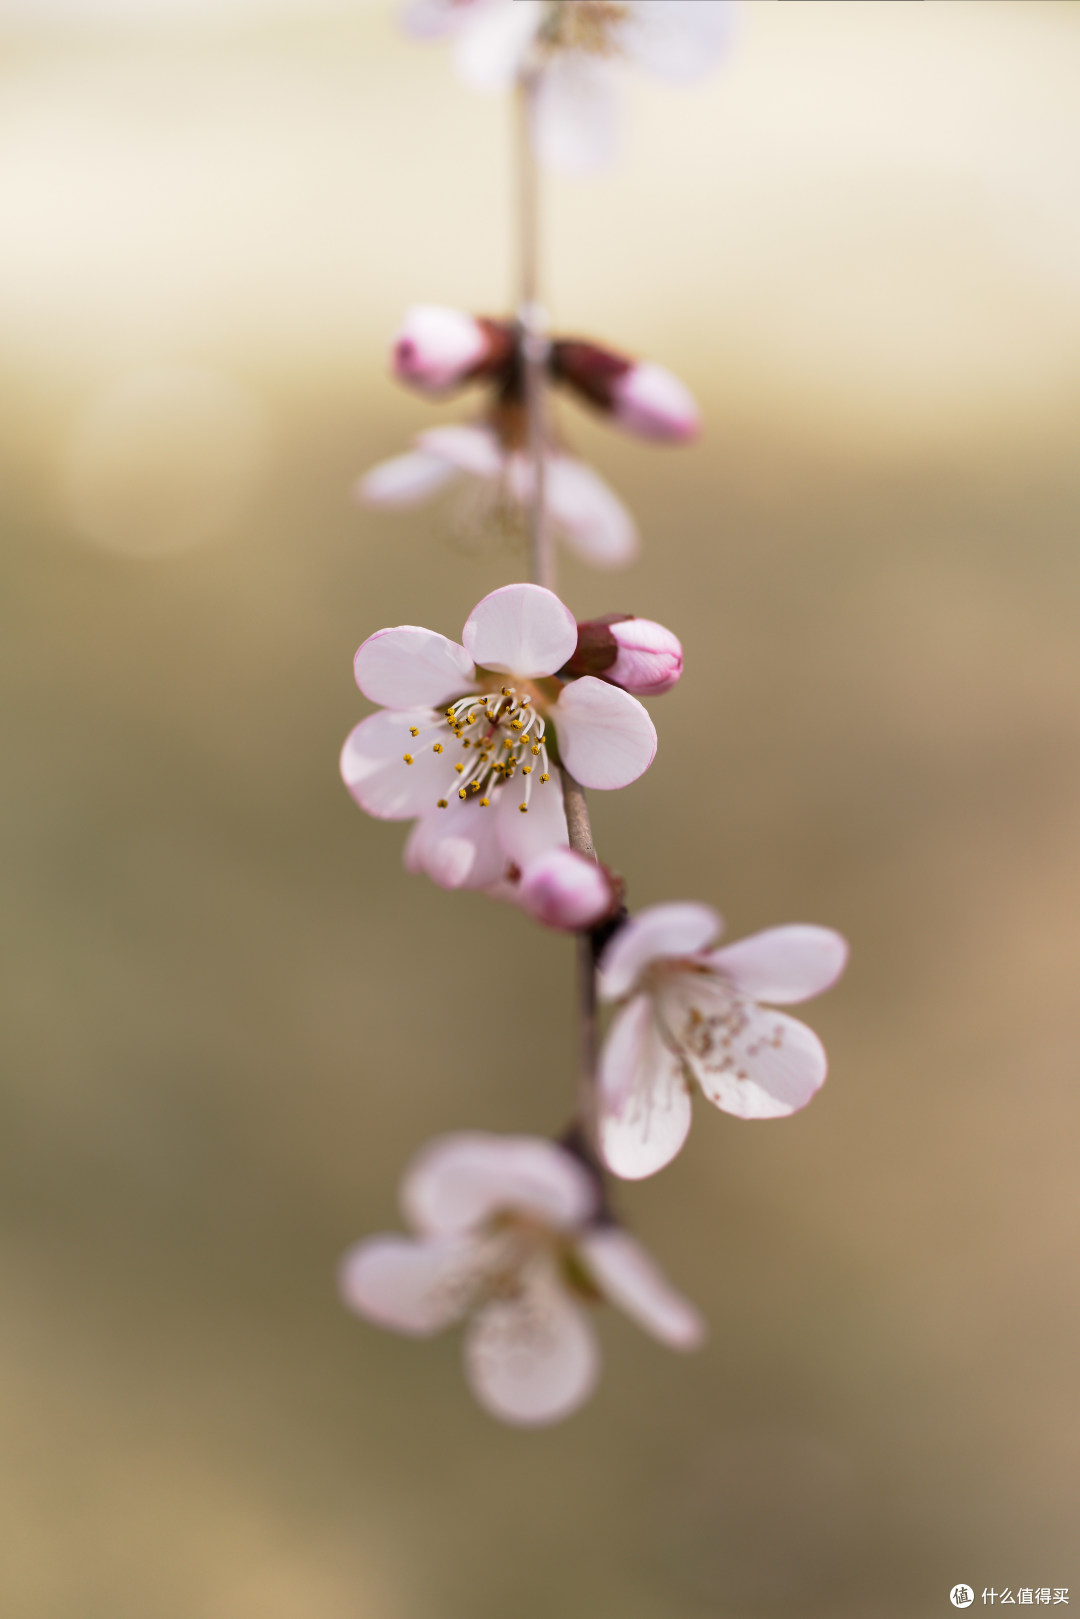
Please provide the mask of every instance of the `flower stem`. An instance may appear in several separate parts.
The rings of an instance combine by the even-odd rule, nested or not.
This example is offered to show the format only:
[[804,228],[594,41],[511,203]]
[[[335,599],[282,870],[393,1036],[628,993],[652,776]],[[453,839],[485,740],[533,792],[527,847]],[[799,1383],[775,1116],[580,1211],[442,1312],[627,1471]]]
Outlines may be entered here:
[[[577,1097],[578,1122],[587,1143],[594,1153],[598,1150],[596,1084],[598,1051],[596,977],[596,953],[593,933],[583,931],[577,938],[577,968],[579,1015],[579,1067]],[[592,861],[597,859],[584,788],[561,766],[561,775],[570,847]]]
[[555,571],[546,500],[546,409],[545,388],[548,347],[538,300],[539,278],[539,171],[532,140],[532,127],[539,82],[539,70],[530,67],[520,75],[517,94],[517,133],[520,245],[520,298],[517,318],[520,334],[527,429],[527,447],[532,476],[527,512],[531,580],[549,589],[555,589]]

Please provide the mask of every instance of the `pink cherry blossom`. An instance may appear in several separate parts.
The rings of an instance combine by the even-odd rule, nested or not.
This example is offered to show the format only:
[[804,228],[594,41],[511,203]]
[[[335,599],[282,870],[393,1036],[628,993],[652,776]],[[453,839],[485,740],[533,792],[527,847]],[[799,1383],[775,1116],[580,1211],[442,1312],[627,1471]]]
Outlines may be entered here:
[[554,737],[559,759],[582,786],[607,790],[625,787],[647,769],[655,753],[657,735],[645,708],[631,695],[590,676],[564,685],[555,677],[575,648],[578,630],[572,614],[551,591],[525,583],[506,586],[487,595],[467,618],[461,645],[434,631],[410,625],[384,629],[365,640],[354,657],[354,673],[361,692],[382,708],[355,727],[341,752],[341,772],[351,795],[364,810],[380,819],[416,821],[405,850],[406,865],[446,887],[485,888],[497,883],[511,865],[524,869],[539,856],[568,842],[559,773],[550,751]]
[[[414,450],[376,465],[355,486],[355,496],[368,505],[395,508],[420,504],[461,481],[470,482],[486,492],[493,513],[508,505],[521,509],[531,497],[534,482],[531,462],[523,451],[505,447],[495,429],[482,424],[461,424],[431,429],[419,435]],[[581,560],[601,568],[625,566],[637,554],[638,536],[632,515],[609,487],[591,467],[560,450],[552,449],[546,457],[544,499],[554,532]]]
[[539,74],[534,138],[539,154],[548,162],[569,169],[591,169],[610,161],[617,142],[616,67],[622,59],[661,79],[684,85],[708,73],[728,46],[734,15],[733,0],[506,0],[410,0],[403,10],[404,25],[415,37],[448,39],[459,76],[473,88],[490,91],[508,88],[527,71]]
[[571,932],[593,927],[613,912],[616,902],[616,893],[610,878],[601,866],[569,848],[556,848],[534,860],[523,872],[514,897],[522,909],[535,920],[551,927]]
[[802,1023],[761,1003],[794,1004],[825,991],[838,979],[847,961],[847,943],[837,932],[808,924],[774,927],[719,950],[708,948],[723,926],[714,910],[699,904],[670,904],[648,908],[631,919],[608,944],[600,961],[599,992],[602,1000],[619,1003],[599,1064],[600,1139],[604,1159],[614,1173],[632,1180],[653,1174],[677,1156],[690,1129],[693,1086],[721,1110],[743,1118],[770,1118],[788,1115],[807,1104],[826,1078],[826,1056],[818,1037]]
[[474,1396],[494,1417],[520,1426],[541,1426],[567,1417],[589,1397],[598,1375],[599,1355],[585,1306],[599,1296],[615,1304],[662,1343],[678,1350],[696,1349],[704,1339],[704,1326],[694,1306],[672,1289],[640,1245],[624,1230],[599,1222],[599,1194],[595,1178],[579,1159],[554,1143],[537,1138],[464,1133],[439,1138],[422,1151],[405,1176],[402,1191],[403,1213],[416,1236],[384,1235],[364,1241],[344,1257],[340,1284],[346,1304],[380,1326],[418,1337],[431,1335],[458,1321],[465,1322],[465,1373]]

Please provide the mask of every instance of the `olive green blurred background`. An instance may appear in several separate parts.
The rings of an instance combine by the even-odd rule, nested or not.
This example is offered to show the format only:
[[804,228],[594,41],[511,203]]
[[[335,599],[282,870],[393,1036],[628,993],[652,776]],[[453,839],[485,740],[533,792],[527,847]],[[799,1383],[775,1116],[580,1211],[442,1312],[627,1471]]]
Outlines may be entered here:
[[470,1403],[453,1335],[419,1346],[378,1333],[339,1308],[337,1256],[361,1233],[395,1227],[398,1171],[427,1137],[456,1127],[548,1131],[562,1126],[571,1092],[570,946],[481,899],[446,895],[400,871],[401,829],[364,819],[335,773],[341,739],[366,709],[350,680],[353,648],[378,626],[413,621],[454,634],[481,593],[520,574],[520,561],[489,538],[463,547],[446,508],[409,516],[363,513],[347,497],[356,474],[421,428],[468,412],[408,398],[386,378],[386,341],[410,301],[504,310],[512,281],[507,107],[459,89],[444,50],[407,45],[382,3],[17,3],[0,24],[0,501],[4,515],[5,901],[0,1612],[16,1619],[918,1619],[947,1612],[949,1586],[1069,1586],[1077,1602],[1079,1091],[1077,1059],[1080,289],[1080,8],[1066,0],[748,1],[737,52],[705,87],[680,95],[628,79],[622,165],[610,178],[550,184],[544,250],[553,322],[670,364],[703,400],[708,430],[691,451],[640,448],[567,411],[563,428],[635,507],[647,541],[640,564],[616,577],[564,566],[563,593],[580,616],[617,609],[660,618],[684,638],[687,678],[654,708],[661,752],[641,783],[593,803],[602,854],[629,877],[634,904],[699,896],[723,909],[732,936],[793,919],[839,926],[854,946],[847,980],[808,1012],[833,1061],[825,1092],[794,1120],[749,1126],[704,1108],[676,1166],[621,1198],[626,1216],[713,1323],[709,1348],[684,1361],[605,1317],[605,1380],[576,1420],[534,1436],[498,1427]]

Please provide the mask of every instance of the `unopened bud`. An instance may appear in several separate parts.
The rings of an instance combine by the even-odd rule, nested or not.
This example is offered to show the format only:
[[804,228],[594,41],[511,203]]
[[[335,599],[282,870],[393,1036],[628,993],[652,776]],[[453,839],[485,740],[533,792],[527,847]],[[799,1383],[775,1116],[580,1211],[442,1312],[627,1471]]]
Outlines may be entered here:
[[394,374],[400,381],[424,391],[442,393],[478,376],[491,374],[510,357],[512,346],[509,329],[500,323],[441,306],[420,305],[410,309],[394,342],[392,360]]
[[551,850],[525,866],[517,891],[517,902],[533,919],[548,926],[566,931],[578,931],[591,928],[611,914],[617,903],[615,888],[605,869],[573,850],[564,847]]
[[609,415],[628,432],[657,442],[684,443],[696,437],[700,427],[700,416],[695,401],[683,383],[668,370],[651,362],[636,362],[593,343],[569,339],[553,344],[551,360],[552,377],[572,387],[580,396]]
[[683,658],[681,644],[673,633],[658,623],[628,615],[609,615],[605,618],[579,623],[577,647],[565,670],[575,676],[594,675],[620,687],[637,696],[654,696],[671,689],[681,677]]

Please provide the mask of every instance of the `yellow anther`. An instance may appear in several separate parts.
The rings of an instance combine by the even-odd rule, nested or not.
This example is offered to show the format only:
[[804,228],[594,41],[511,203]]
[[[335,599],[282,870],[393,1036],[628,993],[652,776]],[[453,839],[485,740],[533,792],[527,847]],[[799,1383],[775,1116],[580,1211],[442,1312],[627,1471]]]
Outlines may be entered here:
[[458,792],[459,799],[465,800],[467,796],[467,790],[465,787],[461,787]]
[[502,695],[508,697],[514,695],[514,689],[510,687],[503,687],[501,690]]
[[480,784],[479,781],[474,781],[469,784],[472,791],[479,792],[480,788]]
[[419,728],[413,726],[409,728],[410,736],[416,737],[419,733]]
[[533,768],[531,765],[526,765],[522,767],[522,773],[526,775],[531,773]]
[[464,772],[465,767],[463,762],[457,761],[454,767],[456,772],[460,773]]
[[519,806],[519,811],[522,813],[527,813],[528,807],[526,803],[521,803]]
[[478,698],[478,704],[481,706],[486,706],[489,700],[488,697],[485,695]]
[[448,807],[448,801],[445,799],[441,799],[437,801],[437,807],[442,808]]
[[505,740],[503,745],[505,749],[510,750],[514,749],[514,741],[507,739],[509,740]]
[[530,750],[533,756],[539,756],[541,749],[539,744],[533,744]]
[[472,745],[470,739],[462,739],[462,745],[464,749],[469,749]]
[[519,731],[524,728],[524,722],[519,719],[513,719],[511,723],[512,728]]
[[443,750],[443,745],[437,742],[433,747],[433,751],[437,754],[441,753]]
[[481,807],[489,807],[490,803],[489,798],[485,797],[481,798],[479,802]]
[[412,755],[406,752],[403,756],[404,762],[409,765],[412,765],[414,761]]
[[544,783],[548,782],[550,778],[548,773],[542,773],[539,778],[540,782]]
[[475,712],[470,712],[468,716],[467,723],[472,724],[476,722],[477,716]]

